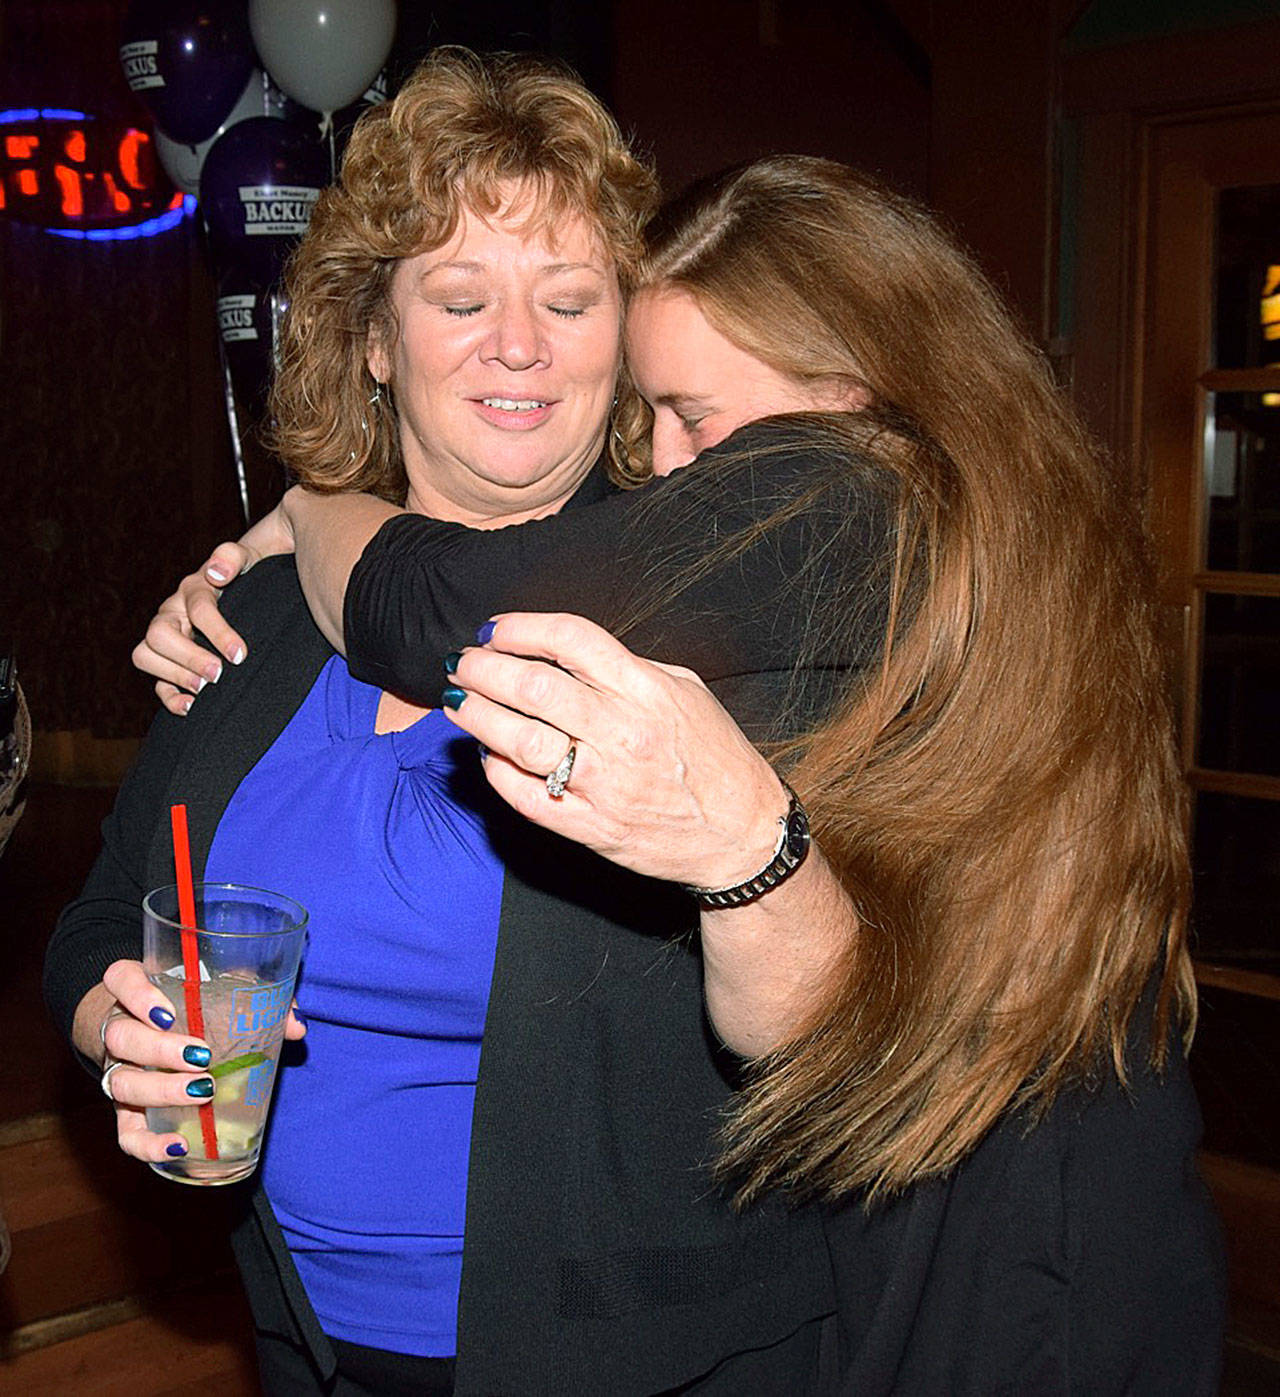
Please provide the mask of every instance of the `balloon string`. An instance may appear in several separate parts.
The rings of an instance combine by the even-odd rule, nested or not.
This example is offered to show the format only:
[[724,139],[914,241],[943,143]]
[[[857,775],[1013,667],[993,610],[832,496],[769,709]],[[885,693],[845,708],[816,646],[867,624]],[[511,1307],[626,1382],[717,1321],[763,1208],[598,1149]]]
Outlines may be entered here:
[[232,379],[224,344],[219,333],[218,338],[218,350],[224,378],[224,398],[234,458],[240,498],[246,526],[252,523],[247,477],[243,453]]

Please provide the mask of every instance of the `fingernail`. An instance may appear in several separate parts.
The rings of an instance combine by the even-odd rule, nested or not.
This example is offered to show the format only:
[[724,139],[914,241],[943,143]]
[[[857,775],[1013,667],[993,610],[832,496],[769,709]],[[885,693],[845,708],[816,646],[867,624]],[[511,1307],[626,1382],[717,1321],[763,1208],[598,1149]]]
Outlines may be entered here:
[[456,671],[461,658],[461,652],[450,652],[444,658],[444,666],[447,674],[453,675]]
[[148,1016],[151,1022],[159,1028],[166,1031],[172,1028],[174,1021],[174,1015],[168,1010],[160,1006],[154,1006],[149,1012]]
[[208,681],[205,677],[200,677],[197,682],[195,690],[197,696],[207,686]]
[[243,646],[237,646],[228,658],[233,665],[240,665],[243,661],[245,657],[245,650]]
[[186,1087],[186,1094],[192,1097],[206,1099],[211,1098],[214,1093],[214,1083],[211,1077],[202,1077],[189,1082]]
[[210,683],[217,683],[221,676],[224,668],[220,662],[214,662],[207,665],[204,670],[205,676]]
[[215,583],[221,585],[227,581],[227,575],[216,566],[210,566],[206,571],[206,576]]
[[211,1052],[209,1048],[195,1045],[187,1045],[182,1052],[183,1060],[189,1065],[199,1068],[207,1068],[211,1060]]
[[182,712],[184,716],[189,713],[191,707],[194,701],[194,696],[191,696],[182,701],[181,706]]
[[293,1014],[298,1023],[306,1028],[308,1023],[305,1013],[295,1004],[293,1007]]
[[466,691],[455,687],[450,687],[443,690],[441,696],[441,701],[443,705],[455,711],[461,707],[467,696]]
[[487,759],[490,750],[482,744],[477,744],[480,759],[482,762]]
[[174,1142],[166,1146],[166,1154],[172,1157],[180,1157],[185,1156],[188,1152],[187,1146],[180,1142]]
[[487,645],[492,638],[496,627],[496,621],[490,620],[481,625],[476,633],[476,643],[481,646]]

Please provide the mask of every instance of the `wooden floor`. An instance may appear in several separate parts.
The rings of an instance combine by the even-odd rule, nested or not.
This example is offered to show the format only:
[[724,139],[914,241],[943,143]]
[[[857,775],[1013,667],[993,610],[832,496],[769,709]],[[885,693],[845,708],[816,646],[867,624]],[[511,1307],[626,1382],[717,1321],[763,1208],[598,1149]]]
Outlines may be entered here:
[[[58,910],[77,890],[97,850],[99,823],[111,803],[110,791],[45,785],[32,787],[26,814],[0,863],[0,1201],[12,1232],[13,1256],[0,1282],[0,1393],[138,1397],[258,1397],[248,1315],[234,1275],[227,1234],[233,1201],[225,1191],[179,1188],[122,1155],[115,1146],[111,1114],[94,1081],[79,1069],[47,1019],[38,990],[43,947]],[[1226,1222],[1233,1266],[1232,1326],[1222,1392],[1227,1397],[1280,1397],[1280,1308],[1275,1307],[1280,1240],[1266,1220],[1280,1215],[1267,1191],[1274,1188],[1274,1173],[1208,1156],[1204,1168]]]

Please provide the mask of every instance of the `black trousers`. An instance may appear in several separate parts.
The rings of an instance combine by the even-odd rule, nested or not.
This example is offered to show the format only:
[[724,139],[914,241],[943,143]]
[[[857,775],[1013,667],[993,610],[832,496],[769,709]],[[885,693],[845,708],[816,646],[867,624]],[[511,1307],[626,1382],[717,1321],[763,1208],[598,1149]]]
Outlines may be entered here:
[[450,1397],[454,1390],[455,1359],[407,1355],[331,1339],[338,1361],[338,1371],[329,1382],[322,1381],[307,1355],[278,1336],[259,1332],[255,1335],[262,1386],[266,1397]]

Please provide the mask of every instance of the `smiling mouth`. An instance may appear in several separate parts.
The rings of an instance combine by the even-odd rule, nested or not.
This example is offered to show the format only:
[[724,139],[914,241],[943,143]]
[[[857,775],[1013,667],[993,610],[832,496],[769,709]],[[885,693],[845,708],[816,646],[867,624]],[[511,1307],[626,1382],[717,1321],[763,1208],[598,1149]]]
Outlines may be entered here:
[[481,400],[485,406],[507,412],[525,412],[543,408],[548,405],[545,400],[523,399],[514,399],[491,397],[486,397]]

